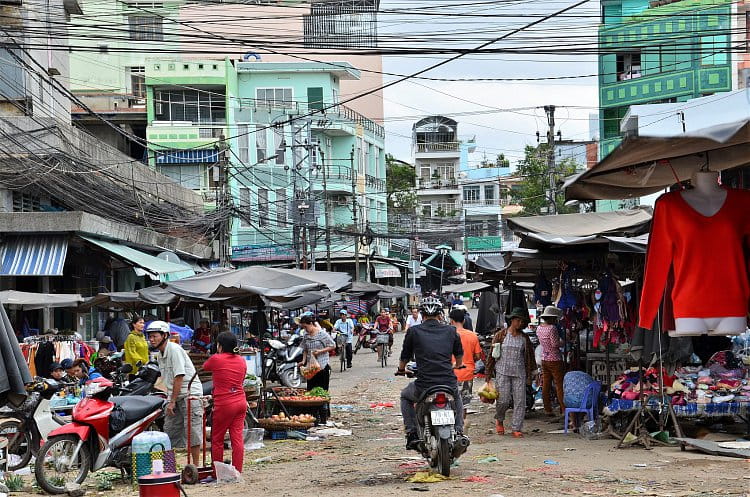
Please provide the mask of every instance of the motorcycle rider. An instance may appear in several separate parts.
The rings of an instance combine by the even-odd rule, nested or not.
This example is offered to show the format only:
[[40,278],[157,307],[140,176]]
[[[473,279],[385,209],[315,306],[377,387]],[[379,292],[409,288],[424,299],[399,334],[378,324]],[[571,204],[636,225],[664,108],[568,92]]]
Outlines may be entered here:
[[[191,415],[191,429],[190,436],[192,461],[198,461],[202,439],[203,407],[201,401],[190,401],[189,412],[187,398],[191,396],[200,398],[203,392],[201,382],[197,376],[193,379],[196,371],[188,354],[181,346],[168,340],[170,331],[169,324],[163,321],[151,321],[145,331],[152,351],[158,351],[157,360],[166,389],[169,402],[166,408],[166,416],[164,424],[164,430],[168,435],[174,447],[180,448],[186,446],[187,416]],[[188,385],[193,378],[191,387],[188,392]]]
[[[400,403],[406,434],[406,450],[416,450],[420,441],[416,416],[415,404],[423,391],[433,386],[444,385],[451,387],[453,391],[455,415],[455,429],[458,435],[463,435],[463,407],[454,370],[462,368],[463,348],[455,327],[443,324],[439,320],[443,308],[442,303],[438,298],[428,296],[421,301],[421,309],[424,323],[409,327],[404,340],[397,375],[404,375],[407,363],[414,357],[417,364],[416,380],[402,390]],[[455,356],[455,367],[452,360]]]

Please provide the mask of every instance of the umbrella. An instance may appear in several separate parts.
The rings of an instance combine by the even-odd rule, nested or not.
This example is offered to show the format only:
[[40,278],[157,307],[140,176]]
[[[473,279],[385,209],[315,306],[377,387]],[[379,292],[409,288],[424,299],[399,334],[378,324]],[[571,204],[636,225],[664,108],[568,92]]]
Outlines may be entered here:
[[75,307],[85,299],[79,294],[60,294],[38,293],[24,292],[12,290],[0,291],[0,303],[4,304],[20,306],[23,310],[29,310],[47,308],[70,307]]
[[0,405],[4,405],[9,402],[13,405],[19,406],[28,397],[24,386],[32,381],[31,373],[22,353],[14,331],[3,306],[0,306],[0,356],[2,360],[0,364]]
[[569,178],[564,184],[566,199],[572,200],[615,199],[632,198],[658,192],[678,182],[689,179],[693,173],[706,166],[714,172],[750,164],[750,157],[747,152],[750,141],[750,118],[738,121],[716,125],[673,136],[629,136],[612,152],[592,168]]
[[345,273],[275,268],[259,266],[233,270],[216,270],[172,282],[165,283],[165,288],[173,294],[194,299],[211,301],[231,300],[238,305],[259,306],[266,304],[262,298],[269,300],[287,300],[291,297],[297,297],[308,291],[327,289],[335,291],[349,284],[350,276]]

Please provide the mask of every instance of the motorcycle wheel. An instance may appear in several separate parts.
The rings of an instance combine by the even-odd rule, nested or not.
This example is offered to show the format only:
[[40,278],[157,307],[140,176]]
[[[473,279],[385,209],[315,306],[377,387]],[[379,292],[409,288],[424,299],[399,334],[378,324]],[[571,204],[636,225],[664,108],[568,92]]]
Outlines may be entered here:
[[302,384],[302,377],[298,367],[296,365],[293,369],[289,369],[284,371],[279,374],[280,381],[283,386],[291,388],[299,388]]
[[85,443],[78,452],[78,461],[71,464],[71,458],[80,439],[74,435],[61,435],[49,439],[39,450],[35,467],[35,473],[36,481],[43,490],[50,494],[66,494],[65,483],[73,483],[82,484],[88,473],[91,463],[91,455]]
[[437,457],[437,466],[438,472],[444,476],[448,477],[450,476],[451,458],[451,453],[449,441],[446,439],[440,439],[439,442]]
[[28,430],[24,430],[20,421],[13,419],[9,419],[0,423],[0,438],[6,438],[8,442],[7,451],[8,455],[14,455],[20,457],[19,461],[12,464],[8,463],[7,471],[14,471],[26,467],[30,461],[33,454],[32,445],[32,437]]

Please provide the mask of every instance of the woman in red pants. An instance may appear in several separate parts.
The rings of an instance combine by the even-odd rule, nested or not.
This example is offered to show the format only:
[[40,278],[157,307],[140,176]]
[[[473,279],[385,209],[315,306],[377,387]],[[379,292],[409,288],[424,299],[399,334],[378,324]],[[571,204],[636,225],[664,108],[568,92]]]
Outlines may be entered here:
[[244,422],[247,410],[247,403],[243,386],[247,368],[245,360],[238,355],[237,338],[230,332],[222,332],[217,337],[217,353],[209,358],[204,364],[203,369],[212,372],[213,386],[213,411],[211,436],[212,460],[216,462],[223,462],[224,442],[225,435],[228,429],[230,435],[232,454],[232,464],[238,471],[242,473],[244,452],[243,435]]

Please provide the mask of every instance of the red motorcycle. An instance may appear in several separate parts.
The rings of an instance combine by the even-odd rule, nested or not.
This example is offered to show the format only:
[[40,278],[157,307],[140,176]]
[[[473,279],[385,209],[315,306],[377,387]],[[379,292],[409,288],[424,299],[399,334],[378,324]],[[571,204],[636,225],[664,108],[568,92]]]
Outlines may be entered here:
[[89,471],[95,471],[105,467],[112,467],[131,472],[131,442],[134,437],[147,429],[163,413],[165,402],[164,398],[153,396],[125,396],[111,397],[114,384],[110,379],[98,378],[89,382],[84,388],[85,396],[75,407],[72,413],[72,422],[53,430],[44,444],[39,450],[35,470],[36,481],[45,492],[52,494],[63,494],[67,483],[82,484]]
[[361,323],[356,331],[357,335],[357,340],[353,352],[356,353],[361,348],[367,348],[374,351],[376,346],[377,331],[373,325]]

